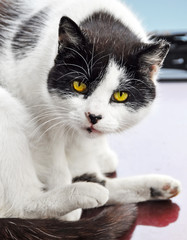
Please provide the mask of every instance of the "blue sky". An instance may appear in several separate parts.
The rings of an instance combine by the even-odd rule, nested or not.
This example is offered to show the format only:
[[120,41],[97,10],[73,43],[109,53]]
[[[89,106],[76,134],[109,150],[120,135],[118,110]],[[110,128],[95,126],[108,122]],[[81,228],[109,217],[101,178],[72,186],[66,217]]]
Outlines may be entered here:
[[180,30],[187,30],[187,0],[154,0],[156,1],[150,0],[125,0],[124,2],[135,12],[138,17],[142,22],[145,29],[149,31],[160,30],[175,30],[173,31]]

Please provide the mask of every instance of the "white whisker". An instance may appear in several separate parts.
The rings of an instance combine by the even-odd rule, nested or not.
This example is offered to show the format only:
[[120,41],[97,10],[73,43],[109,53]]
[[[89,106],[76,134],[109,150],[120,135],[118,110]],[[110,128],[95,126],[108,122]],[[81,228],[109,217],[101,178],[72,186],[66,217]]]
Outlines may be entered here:
[[89,66],[91,63],[91,68],[90,66],[91,70],[92,73],[93,69],[93,65],[94,55],[95,41],[95,37],[93,41],[93,45],[92,52],[91,59],[88,64]]
[[40,141],[45,134],[59,125],[63,123],[61,122],[57,122],[59,123],[54,124],[51,126],[46,130],[42,133],[38,140],[38,143]]
[[[87,75],[87,74],[86,70],[82,67],[76,64],[73,64],[65,63],[63,64],[59,64],[56,66],[71,66],[76,67],[84,71],[85,75]],[[78,72],[81,73],[82,75],[82,72]]]
[[86,60],[79,52],[72,48],[66,47],[65,48],[70,50],[74,52],[82,58],[86,65],[87,67],[89,77],[90,75],[90,71],[88,63]]
[[108,56],[110,56],[110,54],[106,54],[108,55],[105,55],[96,60],[92,66],[92,69],[96,64],[96,63],[100,61],[102,59]]

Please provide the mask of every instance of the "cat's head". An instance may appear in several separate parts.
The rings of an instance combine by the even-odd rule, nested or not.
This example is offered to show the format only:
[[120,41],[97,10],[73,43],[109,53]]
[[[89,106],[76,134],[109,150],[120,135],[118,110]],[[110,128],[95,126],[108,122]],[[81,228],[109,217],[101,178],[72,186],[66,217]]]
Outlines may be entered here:
[[70,19],[66,17],[62,17],[59,28],[59,47],[54,66],[50,72],[48,80],[48,89],[59,113],[62,117],[64,125],[79,132],[89,136],[98,136],[102,134],[119,132],[128,128],[140,120],[145,114],[149,108],[155,97],[155,86],[154,82],[158,71],[169,49],[169,44],[163,40],[155,42],[144,43],[134,34],[118,20],[105,13],[97,13],[84,21],[79,26]]

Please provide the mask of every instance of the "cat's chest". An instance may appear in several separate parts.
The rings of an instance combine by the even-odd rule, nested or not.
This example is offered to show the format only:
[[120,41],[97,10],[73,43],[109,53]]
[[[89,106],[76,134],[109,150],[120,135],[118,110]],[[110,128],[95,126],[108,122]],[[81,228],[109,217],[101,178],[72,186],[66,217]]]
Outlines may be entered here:
[[87,173],[92,173],[97,172],[99,171],[97,162],[96,160],[97,152],[94,151],[93,148],[94,141],[86,138],[81,138],[83,137],[79,136],[72,141],[70,145],[67,146],[65,151],[69,167],[72,177],[80,176],[81,175]]

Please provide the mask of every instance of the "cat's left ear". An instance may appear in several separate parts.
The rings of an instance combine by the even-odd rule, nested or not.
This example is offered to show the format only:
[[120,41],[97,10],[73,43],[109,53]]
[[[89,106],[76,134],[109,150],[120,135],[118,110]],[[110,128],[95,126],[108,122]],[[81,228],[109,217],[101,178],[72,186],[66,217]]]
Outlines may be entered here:
[[154,78],[157,74],[164,61],[165,58],[169,50],[170,46],[170,45],[167,41],[163,40],[159,40],[159,41],[152,43],[147,44],[142,48],[138,54],[139,64],[141,65],[142,69],[148,69],[150,73],[150,77],[154,80]]
[[77,46],[81,44],[84,44],[85,40],[85,39],[82,33],[80,28],[79,27],[74,21],[69,18],[65,16],[63,16],[60,21],[59,28],[59,49],[62,49],[67,46],[72,45]]

